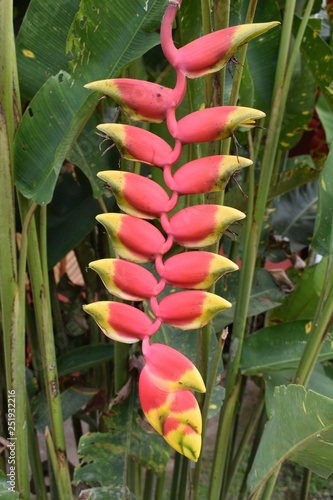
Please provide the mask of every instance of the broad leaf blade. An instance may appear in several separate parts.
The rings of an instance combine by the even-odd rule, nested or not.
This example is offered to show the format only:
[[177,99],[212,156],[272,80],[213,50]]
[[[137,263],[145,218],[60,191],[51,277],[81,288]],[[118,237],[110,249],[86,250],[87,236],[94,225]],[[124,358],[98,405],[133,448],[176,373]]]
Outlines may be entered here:
[[332,215],[333,197],[333,142],[331,145],[331,149],[319,178],[319,194],[317,214],[314,235],[312,242],[312,248],[317,251],[320,255],[327,256],[333,253],[333,219]]
[[[85,82],[113,77],[126,65],[160,42],[158,34],[150,31],[159,24],[165,2],[161,0],[150,0],[145,11],[146,4],[145,0],[138,0],[128,3],[117,0],[101,3],[97,9],[93,0],[82,1],[80,10],[73,25],[74,32],[69,38],[69,46],[74,47],[72,76],[62,70],[58,75],[47,80],[30,104],[23,117],[15,139],[15,183],[23,195],[41,204],[48,203],[51,199],[59,171],[67,154],[95,106],[100,96],[96,91],[92,93],[83,88]],[[115,27],[122,19],[122,26],[127,25],[119,35],[119,26]],[[85,33],[88,26],[89,36]]]
[[84,371],[92,367],[111,360],[113,358],[114,348],[113,344],[91,344],[77,348],[63,354],[57,358],[58,374],[60,376],[67,375],[74,372],[80,371]]
[[275,389],[272,415],[264,431],[248,480],[248,485],[251,493],[256,491],[282,462],[287,459],[295,462],[304,467],[308,468],[320,476],[326,478],[333,472],[333,400],[311,391],[306,391],[302,386],[290,385],[288,387],[282,386]]
[[[260,269],[255,271],[248,312],[248,316],[253,316],[269,310],[279,305],[280,301],[286,296],[278,286],[268,271],[264,269]],[[224,298],[233,304],[232,308],[226,310],[219,314],[212,320],[216,331],[221,331],[224,327],[233,322],[236,298],[239,284],[239,271],[221,278],[216,284],[215,289],[216,294]]]
[[66,41],[71,24],[80,4],[80,0],[63,0],[56,2],[49,0],[31,0],[16,40],[18,73],[20,77],[20,86],[21,96],[23,100],[30,101],[40,88],[51,76],[55,75],[61,70],[68,71],[69,67],[68,65],[69,57],[66,53]]
[[138,413],[134,403],[132,395],[129,399],[117,406],[113,406],[109,417],[104,417],[103,422],[108,432],[103,433],[90,433],[82,436],[79,445],[80,466],[75,469],[74,479],[75,483],[81,482],[89,486],[98,484],[103,487],[126,488],[126,478],[124,478],[124,466],[129,456],[133,458],[143,466],[152,469],[157,474],[164,474],[169,457],[169,448],[162,438],[154,432],[149,432],[141,426]]
[[[283,323],[265,328],[249,336],[245,339],[240,366],[242,373],[248,375],[257,375],[276,370],[283,370],[289,368],[296,368],[300,360],[307,341],[311,323],[304,321],[293,321],[295,322]],[[319,361],[330,359],[333,357],[333,347],[329,338],[324,343],[318,358]]]

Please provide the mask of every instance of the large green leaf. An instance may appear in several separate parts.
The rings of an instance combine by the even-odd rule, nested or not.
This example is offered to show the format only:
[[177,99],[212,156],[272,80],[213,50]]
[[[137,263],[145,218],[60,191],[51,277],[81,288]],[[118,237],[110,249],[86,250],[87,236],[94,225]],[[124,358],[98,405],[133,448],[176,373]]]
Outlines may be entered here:
[[[82,409],[94,396],[98,392],[97,389],[85,388],[77,386],[72,386],[61,393],[62,417],[64,421]],[[42,433],[44,433],[46,426],[50,427],[49,411],[45,392],[40,392],[32,401],[32,409],[35,427]]]
[[272,415],[264,430],[256,456],[248,480],[248,484],[251,494],[255,492],[282,463],[286,459],[291,460],[325,478],[329,477],[333,470],[333,400],[312,391],[306,391],[302,386],[290,385],[288,387],[282,386],[275,389]]
[[[271,104],[272,92],[274,83],[281,30],[280,26],[275,28],[260,36],[252,40],[248,45],[247,54],[247,58],[249,70],[254,86],[254,98],[253,107],[269,113]],[[259,22],[280,21],[280,13],[276,0],[259,0],[256,11],[254,22]],[[247,8],[246,3],[243,2],[245,9]]]
[[285,322],[302,319],[311,320],[315,313],[323,285],[326,278],[327,261],[326,257],[317,264],[306,268],[302,273],[295,290],[287,296],[279,308],[274,311],[273,316],[271,320],[275,322]]
[[111,344],[90,344],[72,350],[63,354],[57,358],[58,375],[61,376],[69,374],[78,371],[84,371],[90,368],[105,362],[109,361],[113,358],[114,348],[113,343]]
[[[306,344],[311,323],[304,321],[293,321],[295,322],[284,323],[264,328],[247,337],[244,342],[240,366],[242,373],[249,375],[259,375],[268,372],[290,368],[296,368],[299,362]],[[324,343],[318,358],[319,361],[330,359],[333,357],[333,347],[331,339],[333,330],[331,330],[328,338]]]
[[50,77],[55,75],[61,70],[68,71],[68,67],[69,55],[66,54],[66,42],[69,30],[75,15],[80,5],[80,0],[59,0],[55,2],[51,0],[31,0],[16,40],[17,58],[17,62],[20,81],[20,86],[21,96],[24,101],[30,101],[41,87]]
[[315,80],[307,65],[301,57],[296,65],[290,88],[288,94],[282,129],[279,140],[279,147],[287,151],[297,144],[310,121],[312,116],[316,98],[316,92],[317,88]]
[[[322,395],[333,399],[333,366],[330,364],[326,365],[319,363],[317,363],[310,378],[307,388]],[[264,377],[266,390],[265,391],[265,402],[267,414],[270,416],[272,412],[272,407],[274,407],[274,391],[276,386],[289,385],[292,381],[295,374],[295,370],[283,370],[281,371],[264,373]]]
[[301,187],[287,193],[274,201],[270,219],[270,227],[273,228],[277,235],[289,238],[292,250],[296,251],[310,244],[313,233],[317,207],[318,195],[317,182],[312,183],[308,183]]
[[[278,286],[268,271],[264,269],[258,269],[255,273],[251,292],[248,315],[250,316],[260,314],[277,306],[285,295]],[[226,299],[233,304],[233,307],[224,311],[216,316],[213,321],[214,326],[216,331],[221,331],[224,327],[233,322],[234,312],[234,305],[236,300],[239,283],[239,273],[235,272],[226,276],[218,281],[215,288],[215,293]]]
[[[13,481],[14,485],[13,485],[8,481],[10,481],[9,477],[0,470],[0,498],[3,500],[18,500],[19,498],[19,493],[15,491],[15,480]],[[13,490],[9,490],[9,488],[13,488]]]
[[[89,232],[91,232],[96,224],[95,216],[101,212],[101,208],[97,200],[93,198],[90,185],[87,179],[79,169],[65,169],[60,174],[54,192],[52,200],[48,207],[48,264],[50,269],[64,257],[72,249],[76,247]],[[114,198],[110,198],[106,200],[108,209],[113,207]]]
[[151,31],[158,26],[163,10],[164,0],[151,0],[148,4],[143,0],[136,0],[126,4],[119,0],[101,3],[97,9],[93,0],[81,1],[80,9],[73,24],[73,30],[67,46],[73,50],[72,63],[72,76],[62,71],[48,79],[36,95],[25,112],[15,138],[15,183],[19,190],[27,197],[41,204],[46,203],[51,200],[58,174],[68,151],[80,132],[97,102],[99,94],[90,92],[83,88],[85,82],[115,76],[126,65],[143,54],[152,47],[159,43],[159,35]]
[[[333,49],[319,36],[318,32],[308,25],[305,31],[301,46],[301,52],[311,71],[317,83],[321,90],[323,96],[333,111],[333,95],[332,91],[333,71],[333,66],[332,62],[333,58]],[[300,21],[296,18],[293,27],[295,31],[299,27]]]
[[327,256],[333,253],[333,215],[332,211],[333,203],[333,142],[331,145],[331,149],[319,178],[319,194],[317,214],[314,235],[312,242],[312,248],[322,255]]
[[153,470],[157,474],[164,474],[169,457],[169,447],[160,436],[143,428],[132,396],[121,404],[113,407],[109,417],[104,417],[103,423],[108,432],[103,433],[89,433],[81,437],[78,451],[81,465],[75,470],[74,479],[75,483],[81,482],[87,485],[99,485],[104,487],[125,488],[127,479],[124,475],[125,465],[128,457],[132,457],[142,465]]

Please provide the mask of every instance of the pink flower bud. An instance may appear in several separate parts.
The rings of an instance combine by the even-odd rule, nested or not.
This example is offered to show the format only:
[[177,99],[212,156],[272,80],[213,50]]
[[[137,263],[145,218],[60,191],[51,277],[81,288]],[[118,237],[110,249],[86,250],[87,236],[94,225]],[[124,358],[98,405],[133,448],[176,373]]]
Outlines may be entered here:
[[175,287],[180,288],[206,289],[212,286],[214,282],[224,274],[237,270],[238,266],[235,263],[223,256],[209,252],[199,251],[193,251],[175,255],[166,260],[162,269],[157,271],[166,282]]
[[169,392],[186,389],[195,390],[201,392],[206,392],[204,383],[200,373],[193,363],[185,356],[176,350],[166,345],[154,343],[152,345],[146,342],[143,346],[143,353],[146,363],[144,368],[145,372],[149,374],[150,379],[154,385],[163,391]]
[[155,259],[161,252],[165,239],[158,229],[150,223],[144,220],[127,215],[112,213],[97,215],[96,219],[106,228],[111,240],[115,251],[118,256],[131,261],[139,263],[144,263]]
[[158,307],[154,314],[163,322],[170,324],[183,330],[187,330],[200,328],[208,323],[215,315],[223,310],[232,306],[230,302],[214,294],[207,292],[192,290],[190,291],[178,292],[165,297],[158,303]]
[[124,300],[137,301],[148,299],[152,296],[157,285],[157,281],[153,274],[141,266],[137,264],[120,259],[116,259],[107,258],[90,262],[89,267],[98,273],[104,284],[110,293]]
[[171,108],[177,107],[179,103],[173,90],[158,84],[139,80],[124,78],[118,79],[96,81],[86,84],[85,87],[91,90],[98,91],[110,97],[115,100],[129,117],[134,120],[145,121],[156,123],[160,123],[166,119],[166,111]]
[[229,180],[230,176],[240,169],[251,165],[253,162],[246,158],[224,155],[226,156],[212,156],[200,158],[185,164],[176,171],[172,178],[168,179],[168,187],[176,191],[179,195],[190,194],[195,194],[212,192],[224,190]]
[[197,205],[186,208],[179,211],[172,216],[169,223],[168,233],[173,236],[174,240],[184,247],[191,248],[200,248],[211,245],[217,241],[222,233],[227,229],[229,225],[244,218],[245,214],[231,207],[215,205],[207,205]]
[[109,136],[113,140],[123,157],[129,160],[136,161],[162,168],[169,163],[172,151],[172,148],[162,139],[156,135],[150,132],[135,126],[110,123],[108,124],[102,124],[97,126],[97,129]]
[[222,106],[200,110],[189,114],[182,118],[178,123],[177,130],[175,138],[179,140],[184,144],[189,144],[199,142],[208,142],[227,138],[233,135],[236,129],[241,126],[251,128],[255,126],[255,120],[265,117],[265,113],[255,109],[245,107],[233,106]]
[[137,342],[156,332],[152,327],[153,323],[147,315],[140,310],[132,306],[118,302],[106,301],[101,301],[83,306],[84,311],[92,316],[105,335],[113,340],[129,344]]
[[199,38],[179,49],[177,56],[175,67],[189,78],[196,78],[220,70],[232,57],[239,49],[243,45],[253,38],[264,33],[279,24],[279,22],[270,22],[266,23],[248,24],[226,28],[206,35]]
[[[160,216],[161,213],[169,211],[170,207],[168,195],[160,185],[146,177],[137,174],[121,171],[104,171],[98,173],[97,176],[109,185],[117,201],[118,206],[126,213],[140,218],[153,219]],[[176,201],[171,208],[174,208]]]

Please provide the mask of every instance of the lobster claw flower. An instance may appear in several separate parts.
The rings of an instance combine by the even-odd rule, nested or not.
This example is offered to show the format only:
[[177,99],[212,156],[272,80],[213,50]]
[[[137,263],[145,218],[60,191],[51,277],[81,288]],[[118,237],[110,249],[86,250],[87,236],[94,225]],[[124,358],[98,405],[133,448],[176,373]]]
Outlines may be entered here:
[[180,48],[177,55],[176,68],[182,71],[188,78],[196,78],[219,70],[224,67],[240,47],[252,39],[264,33],[279,24],[279,22],[269,22],[265,23],[257,23],[234,26],[211,33],[199,38]]
[[112,98],[131,119],[139,121],[147,121],[153,123],[159,123],[165,120],[167,110],[178,105],[178,103],[175,99],[175,92],[171,89],[158,84],[134,79],[120,78],[121,79],[102,80],[89,83],[84,86],[91,90],[100,92]]
[[90,262],[89,267],[97,272],[109,292],[114,295],[124,300],[137,301],[148,299],[152,296],[157,285],[157,281],[153,274],[141,266],[137,264],[121,259],[115,259],[107,258]]
[[215,205],[208,205],[203,204],[188,207],[179,211],[172,216],[169,222],[168,233],[172,235],[175,241],[186,248],[200,248],[208,246],[216,242],[222,233],[227,229],[229,225],[244,218],[245,214],[234,208],[225,206]]
[[112,139],[116,145],[121,155],[125,158],[132,161],[139,161],[146,164],[162,168],[169,163],[172,151],[172,148],[162,139],[158,136],[148,131],[135,126],[111,123],[97,125],[97,129],[104,133]]
[[122,258],[138,263],[144,263],[154,260],[161,252],[165,239],[158,229],[150,223],[144,220],[128,215],[112,213],[107,213],[96,216],[96,218],[106,229],[110,237],[116,254]]
[[113,340],[129,344],[137,342],[151,336],[155,332],[152,328],[153,323],[149,317],[140,310],[132,306],[118,302],[108,301],[100,301],[83,306],[84,311],[91,315],[106,336]]
[[206,392],[204,383],[199,371],[189,359],[178,351],[166,345],[156,343],[150,344],[146,342],[143,345],[143,353],[146,363],[144,368],[145,372],[149,374],[149,377],[153,384],[163,391],[169,392],[186,389],[195,390],[201,392]]
[[199,251],[193,251],[175,255],[166,260],[162,269],[157,269],[160,275],[169,285],[179,288],[206,289],[210,287],[224,274],[237,270],[239,266],[225,257],[211,252]]
[[189,114],[182,118],[177,124],[177,128],[175,138],[179,140],[184,144],[188,144],[200,142],[208,142],[227,138],[233,135],[237,128],[241,126],[251,128],[255,126],[255,120],[261,119],[266,116],[264,112],[251,108],[236,106],[220,106],[222,107],[209,108],[197,111]]
[[221,297],[212,293],[194,290],[174,293],[165,297],[159,302],[154,313],[161,321],[184,330],[196,329],[204,326],[218,313],[227,308],[231,308],[232,304]]
[[161,213],[166,211],[169,203],[169,196],[160,185],[148,178],[137,174],[121,171],[102,171],[96,175],[109,185],[117,201],[118,206],[126,213],[140,218],[153,219],[160,216]]
[[212,192],[224,190],[229,180],[230,176],[239,170],[250,165],[254,162],[246,158],[227,155],[219,156],[210,156],[197,159],[187,163],[182,166],[176,171],[168,184],[170,188],[176,191],[179,195],[188,194],[195,194]]
[[202,422],[200,409],[196,399],[190,390],[182,390],[170,392],[163,391],[154,385],[149,374],[146,369],[147,364],[141,372],[139,382],[139,393],[142,409],[148,421],[155,430],[164,437],[168,444],[177,451],[193,461],[197,461],[201,450],[201,442]]

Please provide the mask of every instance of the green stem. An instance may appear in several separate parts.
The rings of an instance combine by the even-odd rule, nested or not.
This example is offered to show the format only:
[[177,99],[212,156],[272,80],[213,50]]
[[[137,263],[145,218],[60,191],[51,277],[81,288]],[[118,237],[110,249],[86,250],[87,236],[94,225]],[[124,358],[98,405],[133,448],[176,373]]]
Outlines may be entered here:
[[280,465],[270,476],[267,481],[266,481],[264,490],[261,497],[261,500],[270,500],[271,497],[274,490],[275,485],[280,471]]
[[[235,319],[226,382],[226,401],[222,409],[219,427],[219,432],[215,450],[215,459],[212,472],[211,499],[215,498],[219,493],[223,479],[226,460],[226,455],[223,451],[223,444],[230,435],[232,423],[230,417],[234,412],[236,401],[233,395],[235,385],[238,380],[239,367],[246,327],[246,322],[258,248],[260,239],[261,230],[264,218],[268,196],[278,144],[281,127],[287,96],[296,59],[304,32],[313,3],[311,0],[308,5],[298,33],[295,42],[287,70],[278,67],[279,73],[286,75],[284,81],[279,85],[273,102],[271,115],[262,163],[262,167],[257,194],[257,198],[252,211],[253,195],[249,195],[249,206],[244,247],[243,262],[240,274],[239,290],[235,310]],[[285,15],[288,19],[293,16],[293,10],[294,2],[287,2]],[[291,35],[291,26],[289,30]]]
[[246,447],[247,447],[255,429],[257,426],[262,413],[264,409],[264,398],[262,397],[259,403],[255,407],[253,411],[245,431],[243,435],[240,443],[231,465],[227,480],[227,483],[225,491],[227,495],[230,486],[236,474],[244,454]]
[[42,464],[37,436],[35,431],[31,413],[30,403],[28,400],[27,407],[27,428],[28,434],[29,456],[30,463],[32,472],[32,476],[35,489],[36,492],[38,492],[37,496],[38,500],[47,500],[47,495]]
[[72,498],[72,493],[71,489],[68,489],[68,485],[63,481],[59,477],[56,472],[59,468],[59,453],[53,440],[48,427],[46,427],[45,432],[45,437],[50,459],[51,460],[52,468],[55,474],[57,486],[58,493],[60,499],[68,499]]
[[[218,342],[215,352],[204,399],[204,402],[202,412],[202,440],[204,443],[208,422],[208,415],[211,397],[216,381],[217,374],[220,363],[225,341],[228,331],[224,330]],[[203,454],[201,453],[197,462],[195,468],[193,476],[193,485],[194,499],[196,499],[198,495],[199,485],[203,456]]]
[[[62,414],[61,402],[58,381],[51,308],[50,303],[46,243],[46,207],[41,207],[40,226],[41,241],[39,243],[34,218],[32,220],[29,228],[28,239],[28,260],[30,281],[33,295],[39,341],[44,378],[45,388],[47,397],[52,434],[57,460],[57,467],[54,471],[58,487],[61,492],[67,491],[67,495],[63,498],[71,498],[71,485],[65,448],[65,441]],[[19,196],[19,200],[22,217],[23,220],[28,209],[27,202],[24,198]]]
[[310,485],[311,481],[312,473],[309,469],[304,469],[304,473],[303,478],[301,491],[300,496],[300,500],[307,500],[310,490]]
[[[295,382],[302,385],[306,386],[308,383],[316,363],[323,344],[325,340],[330,327],[333,323],[333,285],[331,280],[331,284],[327,298],[321,310],[317,313],[312,325],[312,327],[295,376]],[[325,288],[321,293],[326,293]]]

